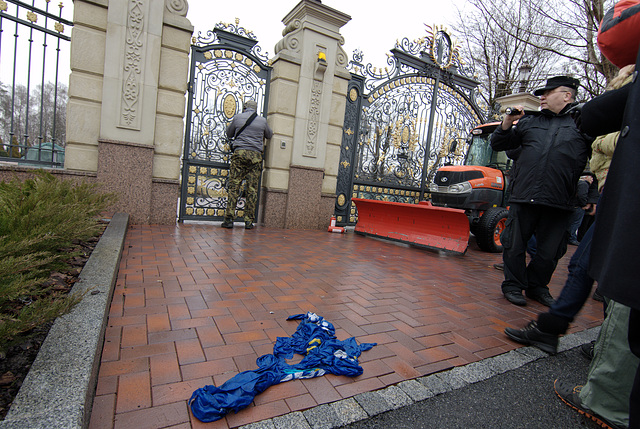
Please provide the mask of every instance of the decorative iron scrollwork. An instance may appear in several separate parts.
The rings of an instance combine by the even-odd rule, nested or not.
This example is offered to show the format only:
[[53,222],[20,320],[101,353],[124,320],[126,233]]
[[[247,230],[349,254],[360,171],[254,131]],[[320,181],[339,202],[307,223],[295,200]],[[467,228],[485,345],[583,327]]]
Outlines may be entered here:
[[255,34],[251,31],[244,28],[239,25],[240,22],[240,18],[235,18],[235,24],[219,22],[214,28],[219,29],[238,35],[251,39],[256,40]]
[[[387,56],[387,65],[382,68],[364,64],[362,51],[355,50],[348,68],[352,75],[345,116],[340,166],[338,177],[338,195],[399,202],[417,203],[420,198],[425,179],[429,180],[436,170],[445,163],[462,164],[467,132],[483,120],[475,99],[477,82],[470,78],[470,69],[464,65],[448,31],[442,27],[428,26],[426,36],[414,41],[405,38],[399,41]],[[356,223],[357,212],[348,199],[344,207],[336,201],[336,218],[344,223]],[[448,153],[453,141],[458,142],[456,153]],[[353,190],[342,193],[349,182],[353,184]],[[354,98],[361,100],[359,111]],[[356,130],[352,136],[345,132],[350,129]]]
[[[230,150],[226,137],[226,128],[234,116],[241,111],[246,101],[255,100],[258,104],[258,112],[265,113],[267,108],[271,68],[261,54],[253,33],[244,30],[237,19],[235,25],[219,24],[204,37],[200,35],[193,39],[190,89],[185,140],[184,171],[188,173],[181,200],[180,219],[220,220],[224,215],[227,202],[226,184],[229,173]],[[246,201],[241,197],[236,210],[236,216],[243,216]]]

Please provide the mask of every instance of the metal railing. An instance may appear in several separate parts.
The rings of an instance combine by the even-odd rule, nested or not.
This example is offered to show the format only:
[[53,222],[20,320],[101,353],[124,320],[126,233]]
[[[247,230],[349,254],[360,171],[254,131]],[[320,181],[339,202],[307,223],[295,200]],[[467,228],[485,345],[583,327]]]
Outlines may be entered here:
[[[63,3],[58,4],[58,15],[49,12],[50,0],[33,0],[29,4],[16,0],[0,0],[0,113],[0,161],[44,167],[63,168],[65,147],[67,84],[59,80],[60,71],[68,69],[69,64],[64,62],[68,55],[70,36],[65,35],[65,26],[72,27],[73,22],[63,18]],[[63,45],[68,50],[61,55]],[[52,41],[54,45],[53,50],[48,46]],[[35,3],[43,3],[43,9]]]

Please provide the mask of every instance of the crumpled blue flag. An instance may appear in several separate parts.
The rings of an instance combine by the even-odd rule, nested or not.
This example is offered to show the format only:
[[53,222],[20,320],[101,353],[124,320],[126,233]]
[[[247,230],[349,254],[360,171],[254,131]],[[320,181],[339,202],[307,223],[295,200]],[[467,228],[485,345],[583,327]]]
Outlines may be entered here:
[[[333,325],[314,313],[308,313],[289,316],[286,320],[301,320],[295,333],[290,337],[277,337],[273,354],[260,356],[257,360],[258,369],[241,372],[218,387],[210,385],[197,389],[192,395],[189,402],[193,415],[203,422],[212,422],[220,419],[231,411],[237,412],[250,404],[257,394],[261,393],[269,387],[289,380],[316,377],[329,373],[338,375],[355,376],[361,375],[363,371],[357,359],[363,351],[371,349],[377,343],[364,343],[359,345],[353,337],[343,341],[336,339]],[[298,364],[288,365],[285,360],[293,357],[294,353],[305,356]]]

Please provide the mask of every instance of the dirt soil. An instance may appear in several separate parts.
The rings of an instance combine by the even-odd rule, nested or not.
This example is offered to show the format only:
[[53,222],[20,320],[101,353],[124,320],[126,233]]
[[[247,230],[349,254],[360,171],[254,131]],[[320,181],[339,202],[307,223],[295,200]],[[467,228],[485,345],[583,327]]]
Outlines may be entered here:
[[[8,349],[6,354],[0,354],[0,420],[4,420],[13,400],[17,394],[47,335],[53,323],[33,329],[32,336],[21,343]],[[81,271],[98,242],[100,237],[96,237],[85,242],[75,242],[72,249],[67,252],[81,251],[82,255],[74,257],[67,261],[69,268],[63,272],[53,272],[47,285],[52,285],[56,290],[69,292],[78,279]]]

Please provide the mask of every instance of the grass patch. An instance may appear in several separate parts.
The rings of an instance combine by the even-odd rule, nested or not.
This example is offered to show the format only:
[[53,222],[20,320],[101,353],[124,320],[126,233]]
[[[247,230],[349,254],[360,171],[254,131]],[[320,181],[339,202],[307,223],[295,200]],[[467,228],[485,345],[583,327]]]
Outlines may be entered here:
[[72,243],[89,239],[100,234],[102,227],[98,216],[116,199],[113,195],[98,192],[94,184],[76,184],[58,179],[49,173],[41,172],[33,179],[0,183],[0,352],[29,336],[30,331],[69,311],[81,298],[56,289],[47,280],[52,272],[67,269],[65,261],[74,256],[69,250]]

